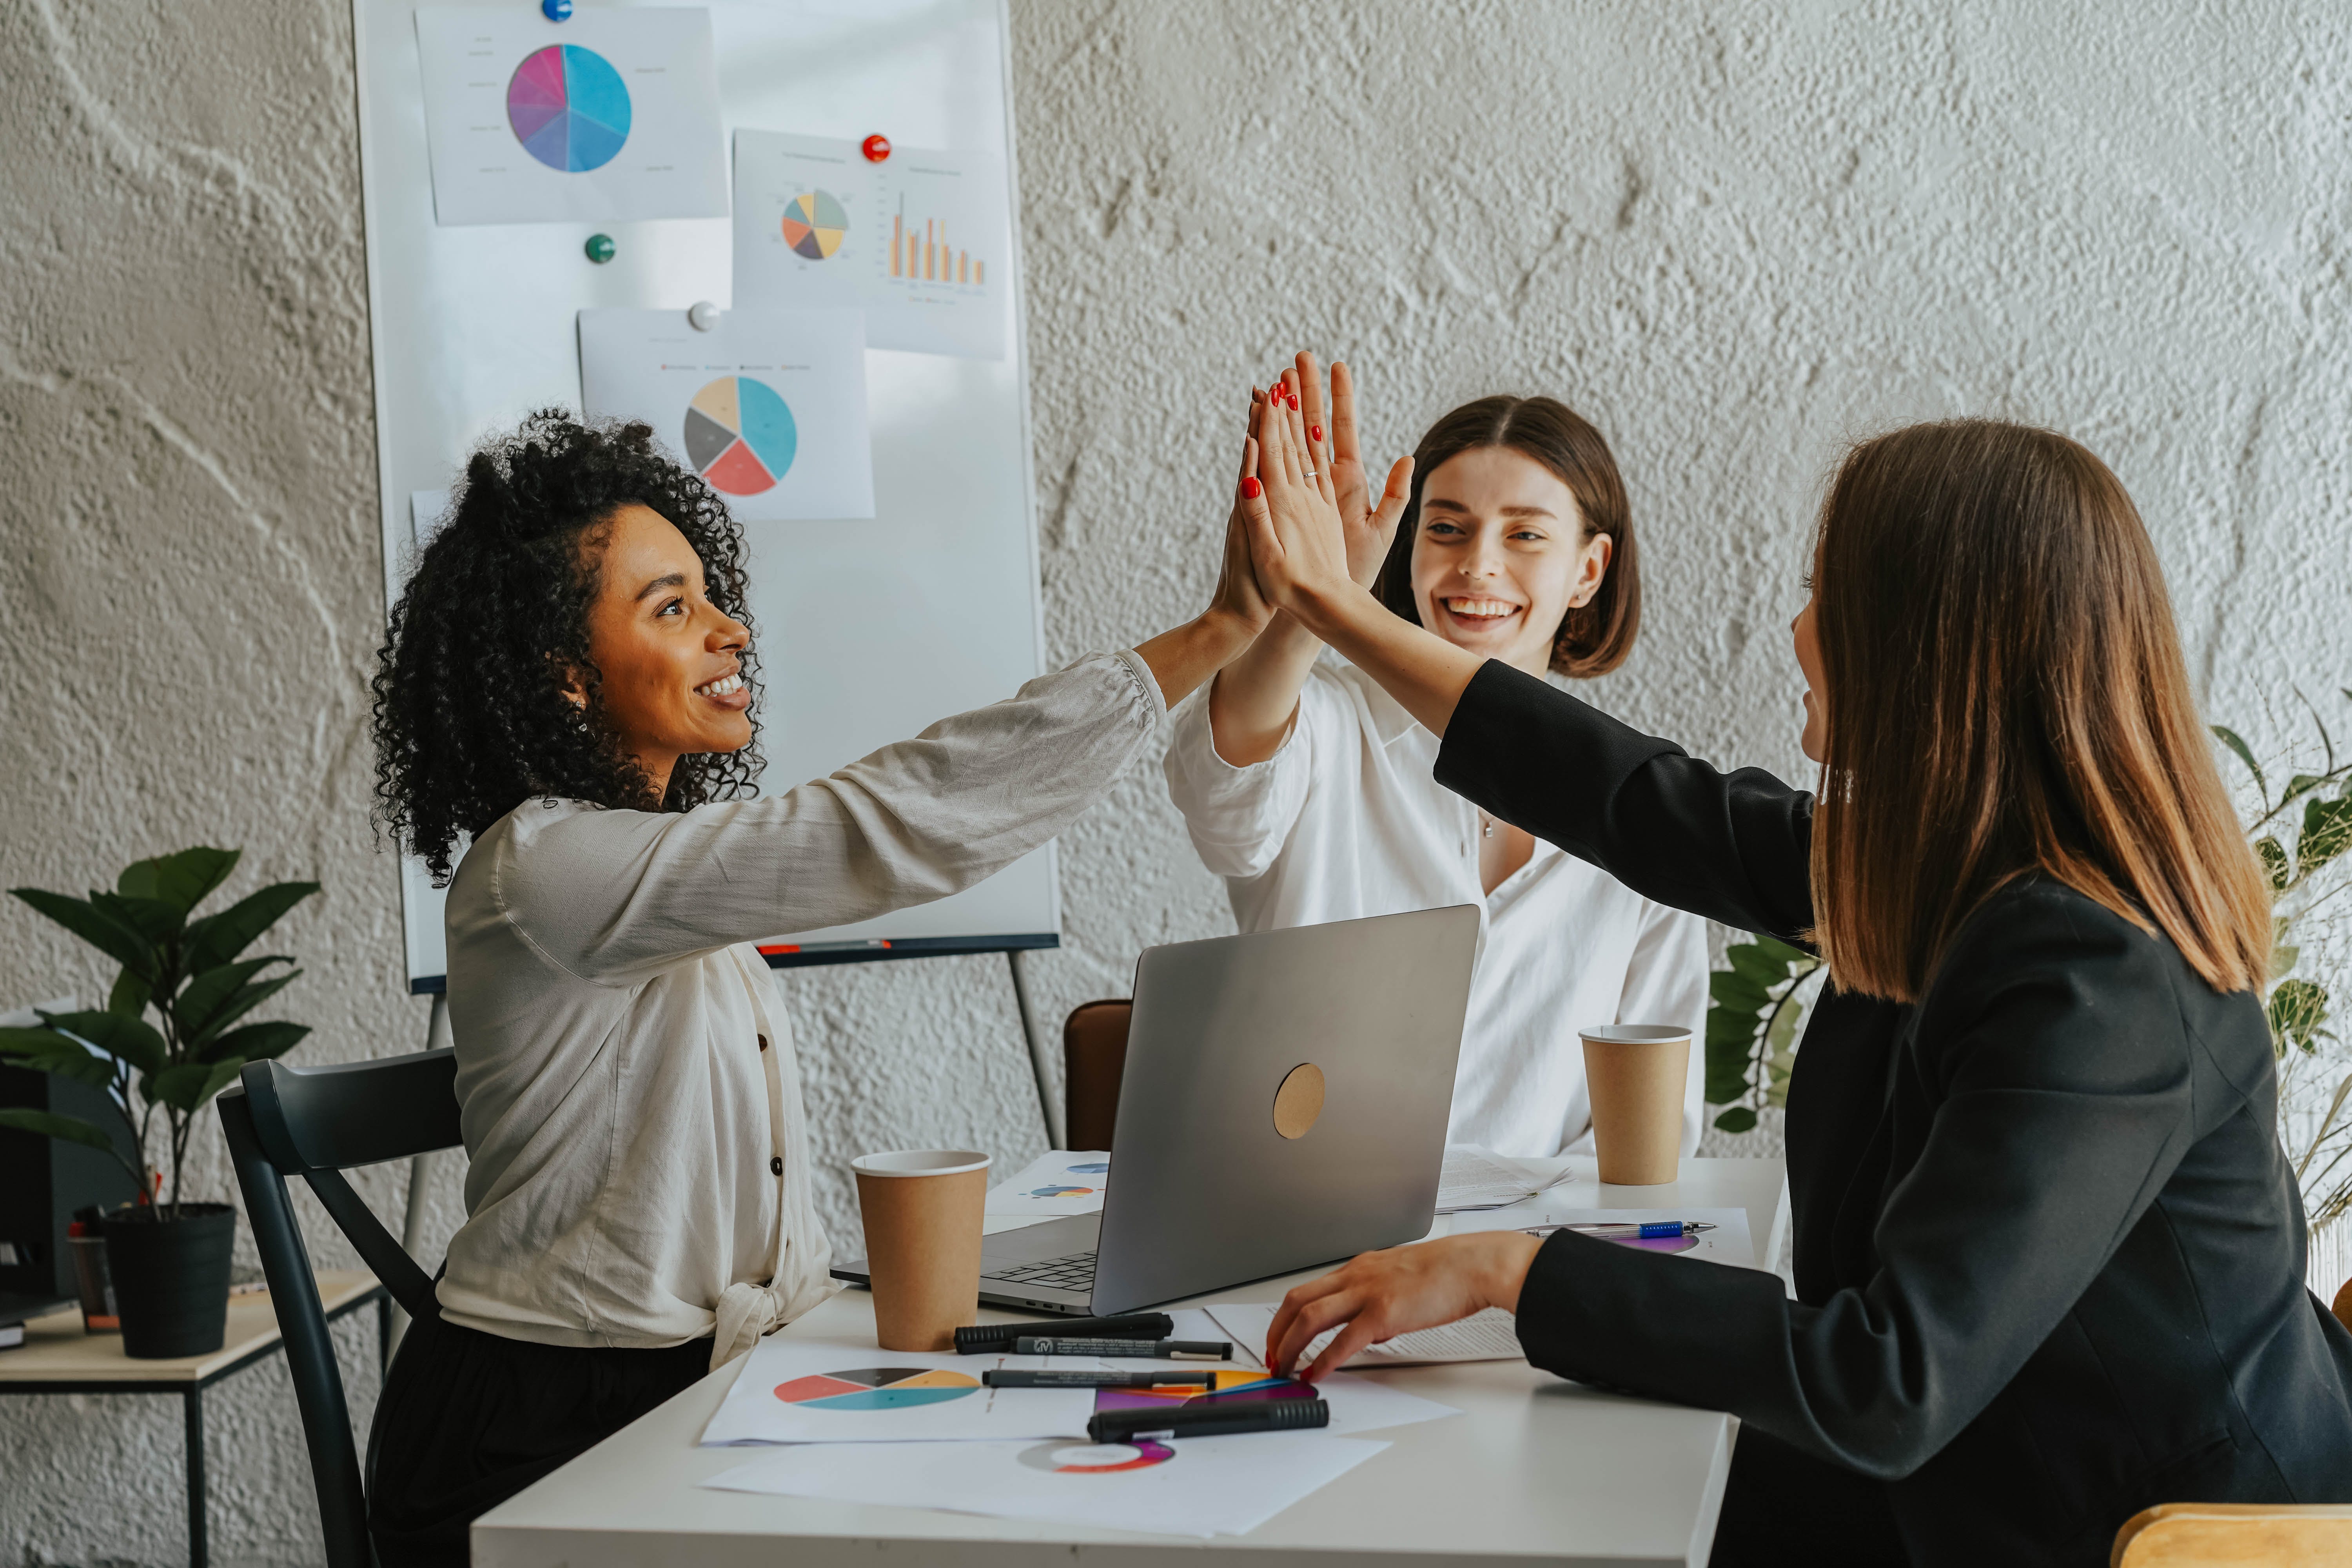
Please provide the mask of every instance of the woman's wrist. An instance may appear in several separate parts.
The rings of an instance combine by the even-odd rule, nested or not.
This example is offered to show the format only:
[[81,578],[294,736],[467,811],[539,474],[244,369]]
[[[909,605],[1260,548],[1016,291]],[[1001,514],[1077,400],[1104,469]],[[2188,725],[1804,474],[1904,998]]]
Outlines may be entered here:
[[1519,1310],[1521,1292],[1533,1262],[1543,1244],[1540,1238],[1517,1231],[1496,1233],[1492,1254],[1486,1261],[1481,1292],[1489,1304],[1515,1313]]

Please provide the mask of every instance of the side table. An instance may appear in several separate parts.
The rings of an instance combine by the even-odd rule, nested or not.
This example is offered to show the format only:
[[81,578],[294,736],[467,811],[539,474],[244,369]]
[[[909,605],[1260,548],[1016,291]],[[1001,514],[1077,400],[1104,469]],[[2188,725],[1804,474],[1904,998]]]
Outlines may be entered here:
[[[0,1394],[177,1393],[183,1399],[185,1422],[186,1484],[190,1568],[207,1568],[206,1493],[202,1398],[205,1389],[281,1349],[280,1332],[268,1292],[257,1290],[231,1297],[222,1349],[203,1356],[135,1361],[124,1355],[120,1334],[84,1332],[79,1308],[28,1320],[23,1345],[0,1352]],[[389,1364],[390,1296],[372,1273],[364,1270],[330,1270],[316,1274],[325,1318],[331,1322],[373,1302],[377,1308],[379,1364]]]

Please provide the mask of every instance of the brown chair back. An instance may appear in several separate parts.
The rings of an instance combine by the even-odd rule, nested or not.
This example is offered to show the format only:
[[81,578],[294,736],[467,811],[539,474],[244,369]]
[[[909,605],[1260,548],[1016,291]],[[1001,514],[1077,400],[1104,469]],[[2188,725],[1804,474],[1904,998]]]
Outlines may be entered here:
[[1075,1151],[1110,1150],[1132,1011],[1129,999],[1104,999],[1082,1004],[1068,1016],[1064,1029],[1066,1132],[1067,1146]]
[[2352,1330],[2352,1279],[2348,1279],[2338,1290],[2332,1304],[2332,1312],[2347,1330]]

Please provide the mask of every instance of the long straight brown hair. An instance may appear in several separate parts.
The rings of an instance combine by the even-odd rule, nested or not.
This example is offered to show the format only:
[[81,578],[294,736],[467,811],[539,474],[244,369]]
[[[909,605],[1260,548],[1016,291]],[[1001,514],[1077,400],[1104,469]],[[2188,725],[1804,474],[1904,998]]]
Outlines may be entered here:
[[2267,971],[2270,929],[2265,880],[2235,821],[2191,695],[2160,568],[2135,505],[2110,470],[2081,445],[2049,431],[1980,419],[1914,426],[1857,445],[1837,472],[1820,517],[1813,556],[1814,609],[1826,689],[1827,752],[1811,849],[1818,942],[1839,986],[1906,1003],[1918,998],[1959,926],[1997,888],[2039,869],[2151,932],[2161,931],[2217,992],[2254,988]]

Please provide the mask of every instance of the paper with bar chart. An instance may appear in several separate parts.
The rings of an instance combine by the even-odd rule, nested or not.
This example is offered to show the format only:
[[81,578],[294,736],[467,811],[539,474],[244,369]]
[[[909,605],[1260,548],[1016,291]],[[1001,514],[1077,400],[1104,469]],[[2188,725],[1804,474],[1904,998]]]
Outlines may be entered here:
[[415,14],[436,222],[445,225],[724,216],[728,211],[725,158],[709,16],[707,9],[579,9],[567,23],[551,24],[533,7],[488,9],[429,6]]
[[853,310],[730,310],[709,331],[694,329],[684,310],[604,310],[579,313],[583,401],[588,416],[640,418],[653,426],[657,438],[719,492],[736,517],[748,522],[871,518],[875,512],[862,320]]
[[859,306],[866,311],[868,346],[987,359],[1004,357],[1010,312],[1006,184],[1001,162],[971,154],[898,146],[879,165],[867,161],[853,141],[745,130],[735,132],[735,285],[737,304],[754,307]]

